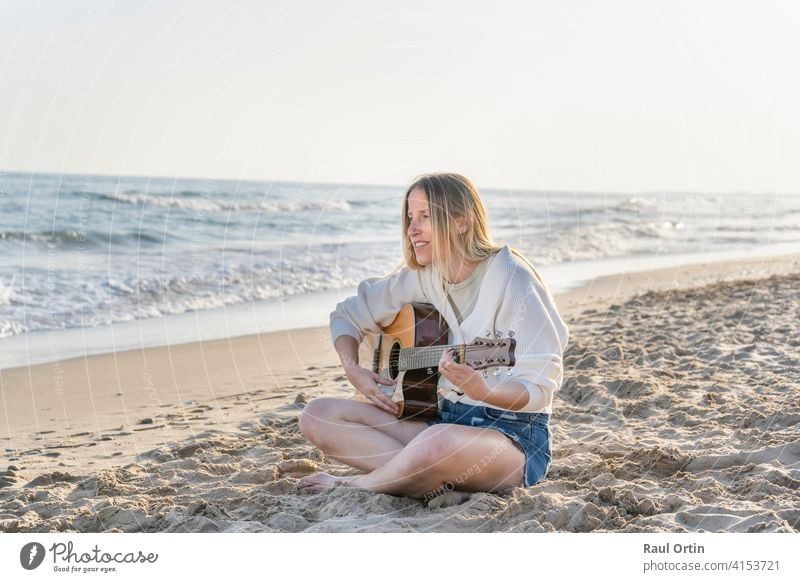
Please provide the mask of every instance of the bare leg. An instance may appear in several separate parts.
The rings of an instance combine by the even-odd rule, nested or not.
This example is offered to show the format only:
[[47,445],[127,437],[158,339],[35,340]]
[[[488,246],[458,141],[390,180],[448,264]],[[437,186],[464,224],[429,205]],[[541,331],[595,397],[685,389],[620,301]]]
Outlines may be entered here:
[[300,428],[304,435],[327,455],[362,471],[371,471],[383,465],[402,450],[417,435],[427,428],[427,423],[417,421],[399,420],[394,416],[368,403],[338,398],[319,398],[310,402],[303,411],[299,419]]
[[456,425],[442,424],[428,428],[415,438],[404,450],[385,465],[368,474],[355,477],[350,481],[350,485],[378,492],[421,498],[452,489],[472,491],[491,491],[508,489],[522,484],[525,459],[524,454],[504,435],[494,430]]
[[525,459],[523,454],[505,435],[490,429],[447,424],[441,424],[427,428],[419,434],[399,453],[393,456],[387,463],[365,475],[343,478],[318,476],[315,485],[317,489],[333,486],[339,482],[376,492],[422,498],[438,494],[453,489],[472,491],[496,491],[522,485]]

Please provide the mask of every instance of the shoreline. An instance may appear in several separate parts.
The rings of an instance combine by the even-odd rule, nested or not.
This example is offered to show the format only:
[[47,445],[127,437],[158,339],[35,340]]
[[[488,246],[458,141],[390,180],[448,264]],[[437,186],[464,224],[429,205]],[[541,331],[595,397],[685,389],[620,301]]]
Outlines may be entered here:
[[[0,373],[43,365],[53,366],[74,360],[152,349],[173,349],[180,346],[263,337],[303,331],[325,329],[327,325],[307,325],[295,322],[309,321],[308,311],[312,310],[328,312],[339,299],[342,290],[316,292],[313,297],[305,295],[289,296],[259,312],[247,304],[235,304],[223,311],[215,310],[177,314],[160,318],[118,322],[102,328],[102,334],[93,340],[92,344],[107,343],[122,344],[118,349],[96,351],[85,342],[83,349],[92,350],[87,353],[60,355],[64,343],[84,341],[87,334],[96,334],[99,328],[71,328],[63,330],[44,330],[32,332],[38,339],[32,343],[28,334],[0,338],[0,346],[5,339],[6,362],[10,353],[26,351],[30,343],[40,344],[45,337],[54,355],[44,360],[35,359],[32,363],[5,365],[0,353]],[[585,279],[577,286],[567,285],[565,290],[553,294],[562,315],[574,310],[621,300],[635,294],[652,290],[660,290],[717,281],[721,277],[731,280],[724,272],[743,267],[753,276],[760,277],[787,272],[785,265],[800,257],[798,253],[703,261],[695,261],[647,270],[636,270],[610,274],[601,274]],[[185,327],[193,328],[195,337],[204,335],[200,328],[222,326],[228,329],[229,335],[162,343],[164,337],[183,335],[175,331]],[[267,329],[267,331],[250,331],[254,324],[241,324],[242,316],[248,316],[250,320],[281,319],[290,327]],[[120,341],[119,336],[138,336],[142,346]],[[330,303],[330,307],[320,308],[317,301],[324,300]],[[180,324],[170,326],[167,322],[180,320]],[[305,314],[287,316],[286,312]],[[634,268],[640,259],[635,259]]]
[[[327,326],[329,314],[334,305],[346,297],[356,293],[356,287],[292,294],[273,300],[262,300],[249,303],[235,303],[223,308],[206,309],[113,323],[91,327],[72,327],[60,329],[43,329],[0,338],[0,370],[60,362],[89,356],[218,340]],[[769,245],[741,251],[734,255],[731,251],[707,253],[701,252],[667,255],[636,255],[592,261],[577,261],[538,268],[552,294],[558,298],[580,296],[581,291],[623,277],[638,279],[652,273],[660,280],[665,272],[710,266],[714,272],[729,265],[747,262],[751,264],[789,260],[796,254],[784,245]],[[609,297],[607,292],[599,300]]]

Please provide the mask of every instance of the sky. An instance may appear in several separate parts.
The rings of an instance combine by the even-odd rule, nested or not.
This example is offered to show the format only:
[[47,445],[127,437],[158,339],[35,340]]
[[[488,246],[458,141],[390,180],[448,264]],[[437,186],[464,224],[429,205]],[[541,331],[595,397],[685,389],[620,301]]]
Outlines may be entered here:
[[793,1],[504,1],[378,2],[360,1],[178,2],[103,0],[0,0],[0,170],[405,185],[416,175],[434,170],[463,172],[481,187],[606,192],[678,191],[800,193],[800,57],[800,3]]

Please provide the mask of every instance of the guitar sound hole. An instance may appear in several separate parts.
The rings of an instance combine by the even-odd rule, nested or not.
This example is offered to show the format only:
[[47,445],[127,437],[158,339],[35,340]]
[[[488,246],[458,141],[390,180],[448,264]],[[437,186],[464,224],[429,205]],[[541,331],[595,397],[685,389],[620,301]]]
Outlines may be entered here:
[[396,380],[399,374],[399,361],[400,351],[401,347],[399,343],[395,342],[392,346],[390,351],[389,358],[389,363],[388,370],[389,376],[391,380]]

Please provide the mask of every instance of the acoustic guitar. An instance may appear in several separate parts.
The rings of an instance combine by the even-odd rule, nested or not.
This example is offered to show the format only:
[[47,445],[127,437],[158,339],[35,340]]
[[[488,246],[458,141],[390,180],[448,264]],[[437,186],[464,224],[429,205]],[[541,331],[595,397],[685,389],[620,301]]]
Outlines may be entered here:
[[[476,338],[471,344],[447,345],[449,326],[431,304],[413,303],[404,306],[391,324],[383,328],[373,353],[372,370],[383,378],[395,381],[393,386],[378,384],[379,388],[399,407],[398,419],[428,420],[435,418],[438,406],[438,363],[444,351],[450,348],[455,350],[454,361],[468,365],[477,371],[495,367],[514,367],[516,340],[511,337],[503,338]],[[366,400],[360,393],[356,392],[358,398]]]

